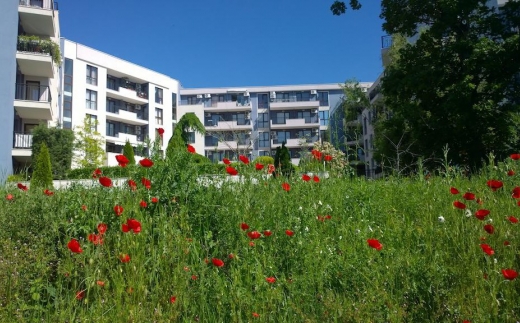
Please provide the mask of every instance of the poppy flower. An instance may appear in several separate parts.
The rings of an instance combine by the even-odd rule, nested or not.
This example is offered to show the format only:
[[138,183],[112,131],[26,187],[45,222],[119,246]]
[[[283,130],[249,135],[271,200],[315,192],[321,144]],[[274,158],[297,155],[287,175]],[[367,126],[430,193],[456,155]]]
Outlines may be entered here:
[[258,170],[262,170],[264,167],[264,165],[260,163],[256,163],[255,167],[257,171]]
[[250,231],[252,232],[248,232],[247,234],[249,238],[255,240],[253,239],[258,239],[262,236],[261,235],[258,231]]
[[122,226],[122,230],[125,234],[126,233],[130,231],[130,228],[128,224],[127,223],[123,223]]
[[139,162],[142,167],[148,168],[152,167],[154,163],[153,162],[153,161],[147,158],[145,158],[139,161]]
[[504,241],[503,245],[505,246],[509,246],[510,244],[510,242],[506,240],[507,241]]
[[170,299],[170,303],[172,304],[176,302],[176,296],[171,296]]
[[379,251],[383,248],[383,245],[376,239],[368,239],[367,242],[369,246]]
[[194,147],[192,145],[188,144],[187,147],[187,151],[190,153],[194,154],[196,151]]
[[103,240],[101,235],[92,234],[92,233],[88,235],[88,240],[91,242],[95,245],[99,245],[103,244]]
[[454,195],[459,194],[459,190],[454,187],[451,187],[450,189],[450,193]]
[[135,191],[137,189],[137,185],[136,182],[131,179],[129,179],[127,183],[128,183],[128,185],[132,191]]
[[483,200],[481,198],[477,198],[476,201],[477,204],[482,205],[483,204]]
[[327,215],[326,214],[325,219],[330,220],[332,218],[331,215]]
[[192,280],[196,280],[199,278],[195,275],[192,275],[191,278]]
[[10,201],[14,199],[12,198],[14,198],[12,194],[7,194],[6,196],[6,200]]
[[141,232],[141,223],[138,221],[134,219],[128,219],[126,225],[127,223],[128,228],[134,232],[136,234],[140,232]]
[[234,176],[236,176],[238,173],[238,171],[234,168],[230,166],[228,166],[227,168],[226,166],[226,171],[229,175]]
[[319,215],[317,217],[318,221],[324,222],[325,218],[323,216]]
[[312,150],[311,153],[314,157],[316,159],[321,160],[322,154],[320,151],[316,150]]
[[163,137],[163,135],[165,131],[163,128],[157,128],[157,131],[160,136]]
[[466,200],[475,200],[475,194],[470,192],[466,192],[462,197]]
[[273,164],[269,164],[268,167],[268,174],[272,174],[275,170],[275,166]]
[[263,233],[263,235],[267,237],[272,235],[272,232],[269,230],[264,230]]
[[306,182],[310,181],[310,179],[311,179],[309,175],[305,174],[303,175],[302,176],[302,180]]
[[84,298],[85,294],[85,290],[81,290],[83,291],[78,291],[75,296],[76,299],[78,300],[82,300]]
[[494,254],[494,251],[489,245],[485,244],[480,244],[480,246],[485,253],[490,256]]
[[250,241],[249,244],[250,247],[254,247],[255,246],[254,242]]
[[488,210],[482,209],[475,211],[475,217],[480,220],[484,220],[484,218],[490,214],[490,211]]
[[229,259],[234,259],[234,256],[231,252],[228,256]]
[[45,195],[50,196],[54,195],[54,192],[51,191],[47,189],[45,189],[44,192]]
[[518,273],[515,270],[511,269],[501,269],[502,273],[505,279],[509,280],[513,280],[518,277]]
[[27,186],[22,184],[23,183],[18,183],[17,186],[20,190],[25,191],[29,190],[28,189]]
[[284,182],[282,185],[283,190],[288,191],[286,192],[290,191],[290,185],[288,183]]
[[324,160],[328,162],[332,161],[332,159],[333,159],[331,155],[325,155]]
[[240,226],[242,230],[246,231],[247,230],[250,228],[248,224],[243,222]]
[[140,201],[140,205],[142,208],[146,208],[147,206],[147,202],[143,200]]
[[509,216],[508,219],[511,223],[515,223],[514,224],[519,222],[519,221],[516,217],[512,216]]
[[111,187],[112,185],[112,180],[108,177],[100,177],[99,180],[99,182],[102,186],[107,187]]
[[222,267],[224,266],[224,262],[221,260],[217,258],[212,258],[212,262],[214,266],[218,267]]
[[102,235],[106,233],[107,228],[107,224],[103,223],[99,223],[101,224],[98,224],[97,229],[99,233],[100,234]]
[[116,215],[116,216],[120,216],[123,212],[124,211],[123,207],[119,205],[115,205],[113,209]]
[[222,160],[224,164],[229,165],[231,164],[231,161],[227,158],[223,158],[223,160]]
[[119,258],[122,263],[128,263],[130,260],[130,256],[127,254],[120,254]]
[[313,176],[313,181],[317,183],[321,182],[320,181],[320,178],[316,175]]
[[271,276],[272,277],[267,277],[266,280],[268,283],[272,284],[276,282],[276,278]]
[[249,160],[247,156],[241,155],[240,154],[239,159],[240,161],[247,165],[248,163],[249,165]]
[[82,207],[81,207],[83,211],[87,211],[87,206],[86,205],[82,205]]
[[493,234],[495,230],[494,226],[490,224],[486,224],[484,227],[484,230],[489,234]]
[[256,318],[260,317],[260,315],[258,313],[254,312],[253,311],[252,316]]
[[105,282],[100,280],[97,280],[96,283],[98,286],[103,287],[105,286]]
[[158,203],[158,201],[159,201],[157,197],[152,197],[151,200],[152,203]]
[[467,206],[463,203],[459,201],[454,201],[453,204],[454,207],[460,209],[465,209],[466,207]]
[[146,189],[150,189],[151,187],[151,182],[150,180],[143,177],[141,181],[143,185],[143,187],[144,185]]
[[512,198],[516,199],[520,199],[520,187],[516,186],[512,191]]
[[487,181],[487,186],[491,188],[493,192],[503,187],[503,183],[501,181],[492,179]]
[[520,158],[520,154],[516,153],[514,154],[512,154],[510,155],[511,159],[515,160],[519,160]]
[[510,170],[507,172],[507,176],[514,176],[515,174],[516,173],[512,170]]
[[67,246],[70,251],[74,253],[82,253],[83,250],[81,248],[79,243],[76,239],[72,239],[68,242]]
[[123,168],[127,166],[129,162],[128,158],[124,155],[120,154],[115,156],[117,161],[119,165],[119,166],[123,167]]
[[94,178],[96,178],[102,174],[102,173],[101,169],[98,168],[94,170],[92,176]]
[[287,236],[292,237],[294,234],[294,232],[290,230],[286,230],[285,232]]

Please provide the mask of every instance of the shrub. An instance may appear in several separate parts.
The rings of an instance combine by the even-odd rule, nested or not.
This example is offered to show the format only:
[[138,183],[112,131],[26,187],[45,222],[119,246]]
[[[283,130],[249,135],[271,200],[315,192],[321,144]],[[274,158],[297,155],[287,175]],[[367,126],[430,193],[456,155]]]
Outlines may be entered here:
[[129,141],[127,140],[123,149],[123,155],[126,156],[129,161],[130,166],[131,165],[135,165],[136,163],[134,155],[134,150]]
[[[106,166],[104,167],[99,167],[103,175],[108,177],[119,178],[130,177],[130,168],[127,167],[123,168],[119,166]],[[95,170],[98,168],[94,167],[86,167],[84,168],[79,168],[70,170],[67,175],[67,179],[91,179]]]
[[53,172],[53,179],[62,179],[66,177],[66,173],[70,170],[72,160],[73,152],[74,134],[71,130],[54,127],[49,128],[44,124],[42,124],[33,129],[32,136],[33,134],[32,143],[32,160],[35,161],[40,150],[41,143],[45,143],[49,151],[51,163],[51,168]]
[[198,154],[192,154],[191,160],[196,164],[203,164],[212,163],[210,159],[202,155]]
[[274,164],[276,168],[275,172],[275,176],[282,175],[289,177],[293,172],[294,171],[293,164],[292,166],[290,155],[288,150],[284,143],[283,142],[281,147],[277,147],[276,152],[276,154],[274,160]]
[[259,163],[265,165],[274,164],[274,158],[270,156],[260,156],[256,158],[255,158],[253,162],[253,164]]
[[49,152],[47,147],[45,143],[42,143],[36,162],[35,167],[31,181],[31,187],[38,188],[53,188],[51,164]]

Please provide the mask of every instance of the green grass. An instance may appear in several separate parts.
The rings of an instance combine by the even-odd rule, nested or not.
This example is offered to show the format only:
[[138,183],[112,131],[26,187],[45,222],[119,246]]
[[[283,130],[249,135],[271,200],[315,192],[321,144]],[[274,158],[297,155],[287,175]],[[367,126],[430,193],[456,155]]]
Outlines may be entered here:
[[[198,169],[182,163],[182,159],[174,163],[159,163],[144,171],[153,184],[150,190],[145,189],[137,177],[138,189],[134,192],[127,187],[86,189],[78,186],[47,196],[39,191],[3,191],[2,195],[13,194],[13,200],[2,199],[0,217],[0,322],[336,322],[515,322],[520,320],[520,278],[510,281],[504,279],[501,269],[510,268],[520,271],[520,224],[512,224],[506,217],[520,215],[520,208],[510,196],[518,177],[507,177],[502,169],[487,168],[481,175],[467,179],[459,176],[422,178],[391,178],[375,181],[335,178],[306,182],[297,177],[289,178],[290,192],[282,190],[283,179],[264,180],[252,165],[239,165],[239,173],[245,176],[245,183],[224,182],[220,187],[204,187],[196,183]],[[485,221],[481,221],[452,206],[454,200],[464,201],[472,213],[482,208],[492,211]],[[88,234],[95,233],[98,223],[108,224],[102,245],[94,245],[87,240]],[[121,225],[130,218],[137,219],[143,225],[140,233],[122,233]],[[463,192],[470,191],[483,201],[482,205],[449,193],[452,186]],[[79,239],[83,251],[79,254],[71,253],[66,244],[73,238]],[[485,185],[489,178],[504,180],[504,187],[494,192]],[[246,232],[272,230],[272,236],[252,240]],[[367,245],[369,238],[378,239],[384,246],[379,252]],[[496,252],[488,257],[479,246],[488,243]],[[117,204],[124,206],[124,213],[118,218],[112,208]],[[491,235],[482,230],[486,223],[494,224],[495,233]],[[121,253],[130,254],[131,262],[123,263],[118,259]],[[212,264],[211,258],[223,259],[225,265],[219,268]],[[249,231],[241,230],[241,222],[250,225]],[[148,201],[148,208],[139,207],[140,200]],[[82,290],[85,296],[79,301],[75,295]],[[330,215],[331,219],[317,220],[319,215]],[[267,283],[266,277],[275,277],[277,282]],[[295,231],[292,238],[285,234],[285,230]],[[159,197],[158,204],[151,203],[151,197]],[[250,178],[256,178],[259,184],[251,184]]]

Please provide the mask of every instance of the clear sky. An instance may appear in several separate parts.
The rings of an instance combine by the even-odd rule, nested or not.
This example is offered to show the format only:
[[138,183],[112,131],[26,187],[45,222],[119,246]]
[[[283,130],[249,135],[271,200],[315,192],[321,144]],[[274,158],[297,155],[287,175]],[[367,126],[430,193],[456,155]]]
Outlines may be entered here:
[[363,82],[375,81],[382,69],[380,53],[382,35],[379,0],[365,0],[360,11],[347,11],[346,16],[333,16],[329,8],[334,0],[114,0],[68,1],[60,0],[59,4],[61,36],[74,41],[178,79],[185,88],[248,86],[320,83],[338,83],[353,78]]

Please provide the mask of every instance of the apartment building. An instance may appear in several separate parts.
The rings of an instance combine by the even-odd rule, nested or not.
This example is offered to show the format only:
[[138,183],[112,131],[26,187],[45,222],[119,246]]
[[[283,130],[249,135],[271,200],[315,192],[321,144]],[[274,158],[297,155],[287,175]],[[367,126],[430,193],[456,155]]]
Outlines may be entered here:
[[106,159],[105,164],[111,166],[118,164],[114,156],[121,153],[127,140],[135,149],[137,161],[147,152],[146,141],[148,137],[152,141],[159,137],[158,128],[164,129],[163,140],[161,140],[161,150],[165,150],[168,143],[166,139],[170,138],[173,132],[173,123],[179,90],[179,82],[170,77],[83,45],[65,39],[61,39],[61,44],[64,60],[61,72],[62,86],[62,93],[59,119],[64,128],[74,129],[83,125],[86,117],[91,120],[93,125],[97,123],[97,130],[105,140]]
[[221,161],[224,157],[234,160],[241,154],[254,158],[258,156],[274,156],[276,149],[285,142],[291,156],[292,163],[298,165],[301,151],[308,151],[317,140],[330,140],[328,129],[330,108],[340,105],[343,98],[343,90],[339,84],[311,84],[307,85],[263,86],[247,87],[180,89],[180,102],[177,113],[179,119],[184,113],[193,112],[203,122],[207,132],[205,136],[195,133],[191,133],[191,143],[199,152],[214,161]]

